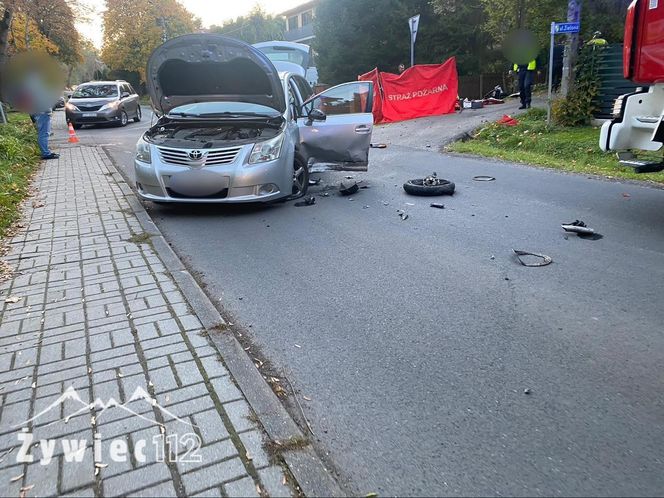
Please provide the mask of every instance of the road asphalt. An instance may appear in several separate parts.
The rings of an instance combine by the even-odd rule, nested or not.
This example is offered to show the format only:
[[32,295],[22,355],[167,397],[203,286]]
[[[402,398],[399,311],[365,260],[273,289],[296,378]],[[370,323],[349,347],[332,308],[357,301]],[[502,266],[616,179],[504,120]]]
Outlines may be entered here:
[[[661,367],[664,357],[664,306],[664,190],[637,183],[624,183],[487,160],[446,155],[408,143],[408,136],[392,135],[388,149],[372,149],[369,173],[352,175],[369,187],[351,198],[336,195],[336,187],[346,174],[328,173],[309,191],[318,198],[314,207],[294,207],[293,202],[269,206],[156,206],[146,203],[149,213],[185,263],[198,274],[209,295],[261,353],[293,382],[314,432],[317,450],[335,466],[341,483],[349,493],[391,495],[660,495],[664,489],[664,386]],[[120,167],[131,175],[133,146],[147,122],[120,129],[81,129],[80,139],[104,145]],[[457,183],[455,196],[434,199],[446,205],[442,210],[429,207],[431,199],[406,196],[402,182],[434,172]],[[541,268],[521,267],[512,255],[513,248],[551,255],[554,264]],[[605,237],[595,241],[564,234],[559,224],[580,218]],[[443,116],[429,123],[441,143],[452,133]],[[494,175],[495,182],[473,182],[475,175]],[[405,210],[409,218],[403,221],[396,210]]]

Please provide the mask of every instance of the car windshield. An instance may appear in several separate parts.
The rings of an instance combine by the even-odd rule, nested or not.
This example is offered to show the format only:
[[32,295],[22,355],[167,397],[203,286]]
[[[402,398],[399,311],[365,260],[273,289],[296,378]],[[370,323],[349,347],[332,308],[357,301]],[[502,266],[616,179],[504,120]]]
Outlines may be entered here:
[[118,92],[117,85],[108,84],[106,85],[82,85],[77,87],[76,91],[72,94],[72,98],[101,98],[118,97]]
[[259,50],[265,54],[272,62],[288,62],[296,64],[306,69],[308,66],[308,54],[304,51],[290,47],[280,46],[272,46],[270,47],[260,47]]
[[194,117],[204,117],[231,116],[235,115],[244,116],[277,117],[281,115],[280,112],[270,107],[258,104],[239,102],[206,102],[189,104],[176,107],[169,112],[169,116]]

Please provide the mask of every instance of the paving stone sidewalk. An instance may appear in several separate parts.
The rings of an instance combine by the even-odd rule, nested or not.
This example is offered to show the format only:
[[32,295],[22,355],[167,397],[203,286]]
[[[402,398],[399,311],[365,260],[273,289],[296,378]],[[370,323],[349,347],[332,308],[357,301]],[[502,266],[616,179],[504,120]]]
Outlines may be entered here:
[[[263,446],[264,432],[195,314],[163,264],[112,176],[113,168],[101,148],[79,146],[62,149],[60,160],[46,162],[34,182],[38,194],[27,201],[22,228],[9,242],[10,251],[4,258],[16,271],[13,278],[0,284],[0,496],[37,496],[60,495],[83,496],[291,496],[283,468],[271,462]],[[22,440],[33,437],[27,457],[21,454]]]

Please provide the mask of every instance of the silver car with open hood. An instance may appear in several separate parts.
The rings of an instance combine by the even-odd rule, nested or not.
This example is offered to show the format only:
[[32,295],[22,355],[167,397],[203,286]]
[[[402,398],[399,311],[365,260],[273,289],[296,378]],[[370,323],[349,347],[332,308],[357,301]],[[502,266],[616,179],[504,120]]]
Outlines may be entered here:
[[267,202],[306,193],[309,172],[332,170],[366,171],[373,123],[372,108],[373,88],[369,82],[352,82],[336,86],[315,96],[306,80],[298,74],[280,73],[263,53],[240,41],[208,33],[187,35],[172,39],[155,49],[147,64],[147,87],[158,121],[138,140],[135,163],[137,190],[143,199],[159,202]]

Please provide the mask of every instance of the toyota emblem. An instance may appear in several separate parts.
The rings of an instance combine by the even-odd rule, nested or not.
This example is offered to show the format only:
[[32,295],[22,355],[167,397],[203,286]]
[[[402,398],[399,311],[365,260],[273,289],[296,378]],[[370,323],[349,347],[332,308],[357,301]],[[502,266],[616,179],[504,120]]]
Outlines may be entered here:
[[194,150],[188,153],[189,157],[189,158],[193,160],[199,160],[203,157],[203,153],[199,150]]

